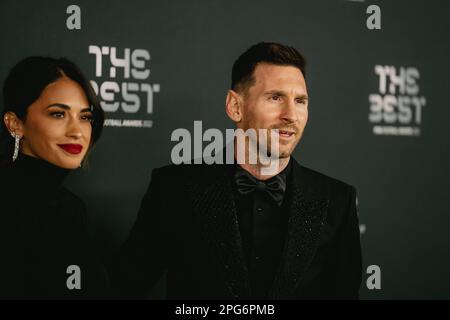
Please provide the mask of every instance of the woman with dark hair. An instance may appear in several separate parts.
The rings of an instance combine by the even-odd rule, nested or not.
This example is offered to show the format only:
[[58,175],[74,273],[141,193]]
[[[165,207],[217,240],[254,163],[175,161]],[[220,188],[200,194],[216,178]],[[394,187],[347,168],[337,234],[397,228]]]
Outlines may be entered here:
[[102,267],[94,257],[88,243],[86,224],[86,208],[82,201],[64,187],[62,183],[69,172],[82,166],[87,155],[101,135],[104,117],[99,101],[90,83],[73,63],[63,58],[57,59],[46,57],[28,57],[13,67],[5,81],[3,90],[4,106],[1,123],[0,188],[0,298],[13,299],[44,299],[101,298],[107,283]]

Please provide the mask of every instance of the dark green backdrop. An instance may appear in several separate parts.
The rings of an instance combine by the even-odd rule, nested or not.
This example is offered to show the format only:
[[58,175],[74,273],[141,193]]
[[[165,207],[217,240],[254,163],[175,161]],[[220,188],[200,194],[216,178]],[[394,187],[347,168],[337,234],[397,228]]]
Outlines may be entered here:
[[[183,127],[193,131],[193,120],[202,120],[204,128],[233,128],[224,111],[224,103],[234,59],[250,45],[263,40],[281,42],[297,47],[308,59],[307,78],[310,98],[310,117],[306,132],[294,155],[302,164],[352,184],[357,188],[365,269],[369,265],[379,265],[382,273],[381,290],[367,290],[364,280],[360,296],[370,299],[401,298],[450,298],[450,228],[449,191],[450,135],[447,128],[450,117],[450,6],[448,1],[347,1],[343,0],[175,1],[23,1],[1,0],[0,5],[0,70],[1,86],[9,69],[22,58],[31,55],[64,56],[76,62],[91,79],[100,83],[110,80],[108,56],[104,56],[103,77],[95,75],[95,56],[89,53],[89,46],[117,47],[117,55],[122,58],[125,48],[147,50],[152,58],[145,64],[151,71],[149,78],[142,80],[125,79],[121,68],[113,81],[160,85],[160,92],[154,94],[153,113],[147,114],[145,98],[138,113],[130,115],[120,110],[107,114],[108,118],[152,120],[152,128],[106,127],[102,138],[92,155],[89,167],[72,175],[67,184],[87,203],[92,237],[100,253],[106,257],[124,240],[135,218],[141,198],[146,190],[152,169],[169,163],[171,147],[170,134],[174,129]],[[418,96],[426,97],[420,124],[412,123],[422,131],[418,136],[374,135],[369,119],[370,109],[369,94],[379,94],[378,77],[374,71],[375,65],[416,68],[420,72]],[[81,9],[81,30],[68,30],[66,7],[76,3]],[[368,30],[366,7],[376,3],[381,9],[381,30]],[[164,287],[160,284],[151,294],[157,298]]]

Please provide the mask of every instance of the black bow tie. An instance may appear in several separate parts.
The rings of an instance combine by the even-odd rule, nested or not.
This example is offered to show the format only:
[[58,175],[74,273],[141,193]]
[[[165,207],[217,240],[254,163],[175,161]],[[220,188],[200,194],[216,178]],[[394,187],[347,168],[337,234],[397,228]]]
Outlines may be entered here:
[[284,172],[277,175],[267,180],[263,181],[257,179],[248,172],[239,166],[235,174],[235,180],[238,192],[242,195],[246,195],[258,190],[264,191],[276,202],[278,206],[281,206],[286,188],[286,177]]

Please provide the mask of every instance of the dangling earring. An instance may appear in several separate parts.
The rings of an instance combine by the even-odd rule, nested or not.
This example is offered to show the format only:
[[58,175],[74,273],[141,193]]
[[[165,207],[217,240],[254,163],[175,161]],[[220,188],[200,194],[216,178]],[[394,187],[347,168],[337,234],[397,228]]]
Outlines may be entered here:
[[19,146],[20,138],[18,134],[13,133],[11,134],[14,139],[15,139],[14,152],[12,158],[13,163],[16,159],[17,159],[19,151]]

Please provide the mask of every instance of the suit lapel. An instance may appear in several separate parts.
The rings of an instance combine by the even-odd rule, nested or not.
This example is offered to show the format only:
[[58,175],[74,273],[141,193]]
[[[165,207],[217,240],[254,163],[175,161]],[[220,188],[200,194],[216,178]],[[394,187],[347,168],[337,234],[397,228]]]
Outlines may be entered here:
[[295,291],[302,279],[302,277],[312,260],[315,254],[322,226],[326,217],[328,205],[328,200],[314,195],[307,191],[307,178],[304,174],[303,168],[291,157],[293,171],[291,177],[289,191],[287,195],[288,215],[288,227],[286,239],[279,268],[274,281],[272,289],[269,294],[269,298],[274,299],[293,299]]
[[204,166],[201,175],[201,179],[196,178],[191,180],[188,187],[198,222],[200,226],[201,232],[209,248],[209,253],[215,263],[225,285],[225,290],[230,299],[246,299],[250,298],[250,286],[248,272],[245,261],[241,238],[238,223],[235,204],[231,183],[231,165],[211,165],[209,166]]

